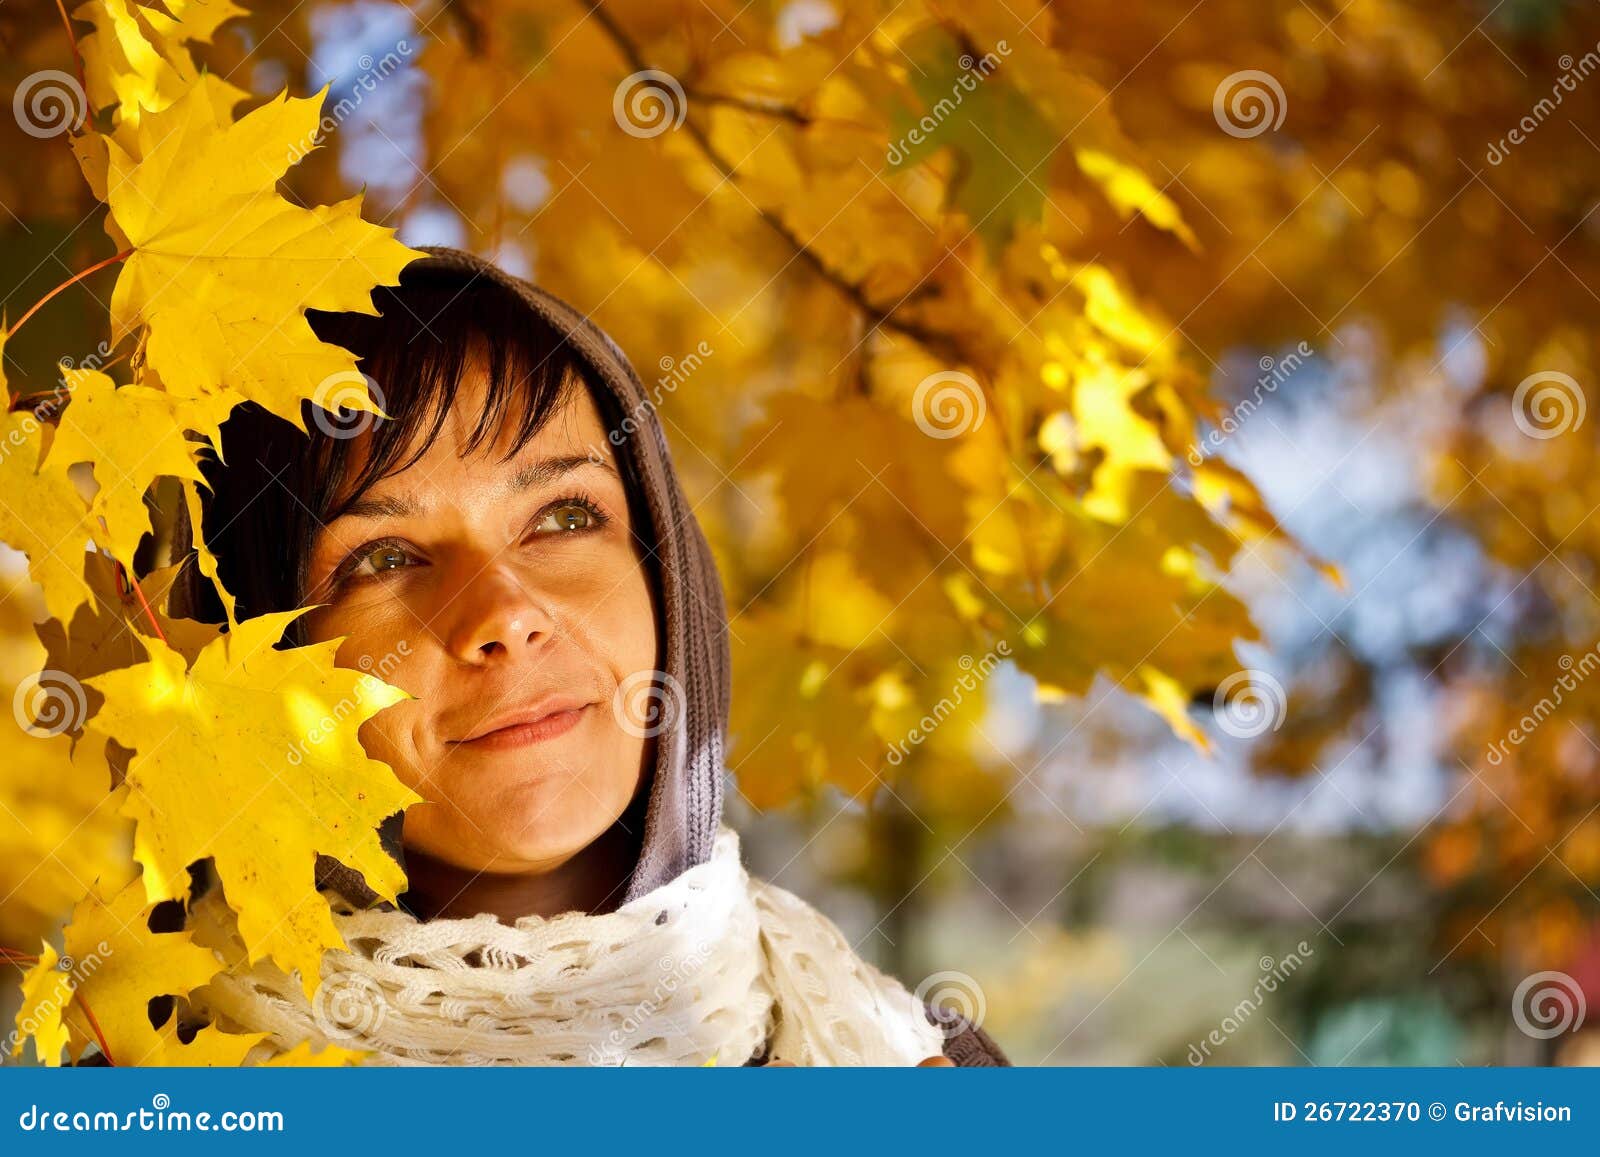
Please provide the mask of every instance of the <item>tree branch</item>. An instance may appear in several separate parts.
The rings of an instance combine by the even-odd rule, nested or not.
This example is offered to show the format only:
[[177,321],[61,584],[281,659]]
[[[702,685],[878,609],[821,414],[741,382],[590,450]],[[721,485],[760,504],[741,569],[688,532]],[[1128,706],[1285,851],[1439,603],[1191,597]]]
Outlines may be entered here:
[[[943,359],[955,362],[968,362],[954,337],[893,316],[893,308],[886,309],[870,301],[860,286],[836,272],[782,220],[763,207],[757,206],[756,211],[763,222],[793,249],[797,258],[844,297],[870,320],[874,326],[892,330],[912,339]],[[638,47],[598,0],[582,0],[590,14],[613,42],[629,67],[636,72],[650,69]],[[713,166],[727,181],[736,182],[737,172],[712,144],[706,132],[685,110],[683,126]]]
[[469,52],[474,56],[482,55],[487,41],[484,27],[478,16],[470,10],[465,0],[445,0],[444,7],[450,18],[461,30]]

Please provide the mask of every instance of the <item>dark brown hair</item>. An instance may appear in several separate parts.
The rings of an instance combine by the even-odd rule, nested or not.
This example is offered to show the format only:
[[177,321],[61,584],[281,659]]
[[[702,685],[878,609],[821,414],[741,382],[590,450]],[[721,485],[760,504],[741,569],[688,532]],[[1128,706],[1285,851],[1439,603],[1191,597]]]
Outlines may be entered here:
[[[543,321],[506,287],[459,271],[431,269],[424,262],[403,273],[399,287],[381,287],[372,294],[379,314],[307,312],[317,337],[354,352],[387,421],[361,414],[368,457],[358,478],[346,479],[355,438],[334,436],[351,426],[351,412],[324,411],[307,398],[301,406],[307,433],[253,402],[237,406],[222,427],[221,462],[208,456],[202,465],[203,540],[217,558],[221,581],[236,598],[236,618],[287,610],[305,603],[310,553],[318,529],[337,515],[333,501],[352,502],[380,479],[413,465],[436,439],[454,403],[456,387],[475,348],[487,353],[487,397],[467,446],[470,453],[512,420],[517,433],[505,457],[513,457],[547,422],[576,383],[587,387],[608,430],[620,421],[615,400],[595,382],[592,369],[560,330]],[[184,571],[189,615],[210,622],[225,621],[221,600],[190,559]],[[641,488],[625,462],[619,462],[644,558],[653,560]],[[297,619],[285,636],[294,644],[305,642]],[[400,459],[432,416],[413,454]]]

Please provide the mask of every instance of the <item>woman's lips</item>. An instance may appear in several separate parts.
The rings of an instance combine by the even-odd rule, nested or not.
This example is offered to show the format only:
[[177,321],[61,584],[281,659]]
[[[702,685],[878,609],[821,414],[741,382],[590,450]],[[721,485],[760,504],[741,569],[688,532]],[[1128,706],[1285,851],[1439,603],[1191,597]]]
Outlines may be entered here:
[[531,722],[520,723],[500,728],[474,739],[457,741],[456,746],[479,750],[501,750],[518,748],[556,738],[570,731],[580,723],[593,704],[556,711]]

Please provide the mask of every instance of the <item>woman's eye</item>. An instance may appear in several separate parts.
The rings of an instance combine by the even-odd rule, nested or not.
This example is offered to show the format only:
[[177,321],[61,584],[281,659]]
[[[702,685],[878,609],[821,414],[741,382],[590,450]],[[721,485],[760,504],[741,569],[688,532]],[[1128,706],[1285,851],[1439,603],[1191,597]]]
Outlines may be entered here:
[[409,557],[406,551],[396,545],[383,545],[372,549],[360,557],[355,568],[355,573],[366,574],[376,574],[403,567]]
[[535,531],[545,533],[578,531],[590,528],[595,522],[594,514],[585,506],[577,503],[564,503],[546,511],[535,526]]

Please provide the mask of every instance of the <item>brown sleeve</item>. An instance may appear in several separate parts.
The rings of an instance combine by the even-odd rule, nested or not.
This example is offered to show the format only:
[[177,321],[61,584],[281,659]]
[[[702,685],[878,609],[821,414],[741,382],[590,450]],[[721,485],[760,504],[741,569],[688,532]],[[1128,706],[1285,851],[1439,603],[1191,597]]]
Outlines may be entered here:
[[946,1035],[942,1053],[959,1067],[1011,1067],[1011,1063],[1002,1050],[982,1028],[953,1011],[925,1005],[930,1021],[942,1027]]

